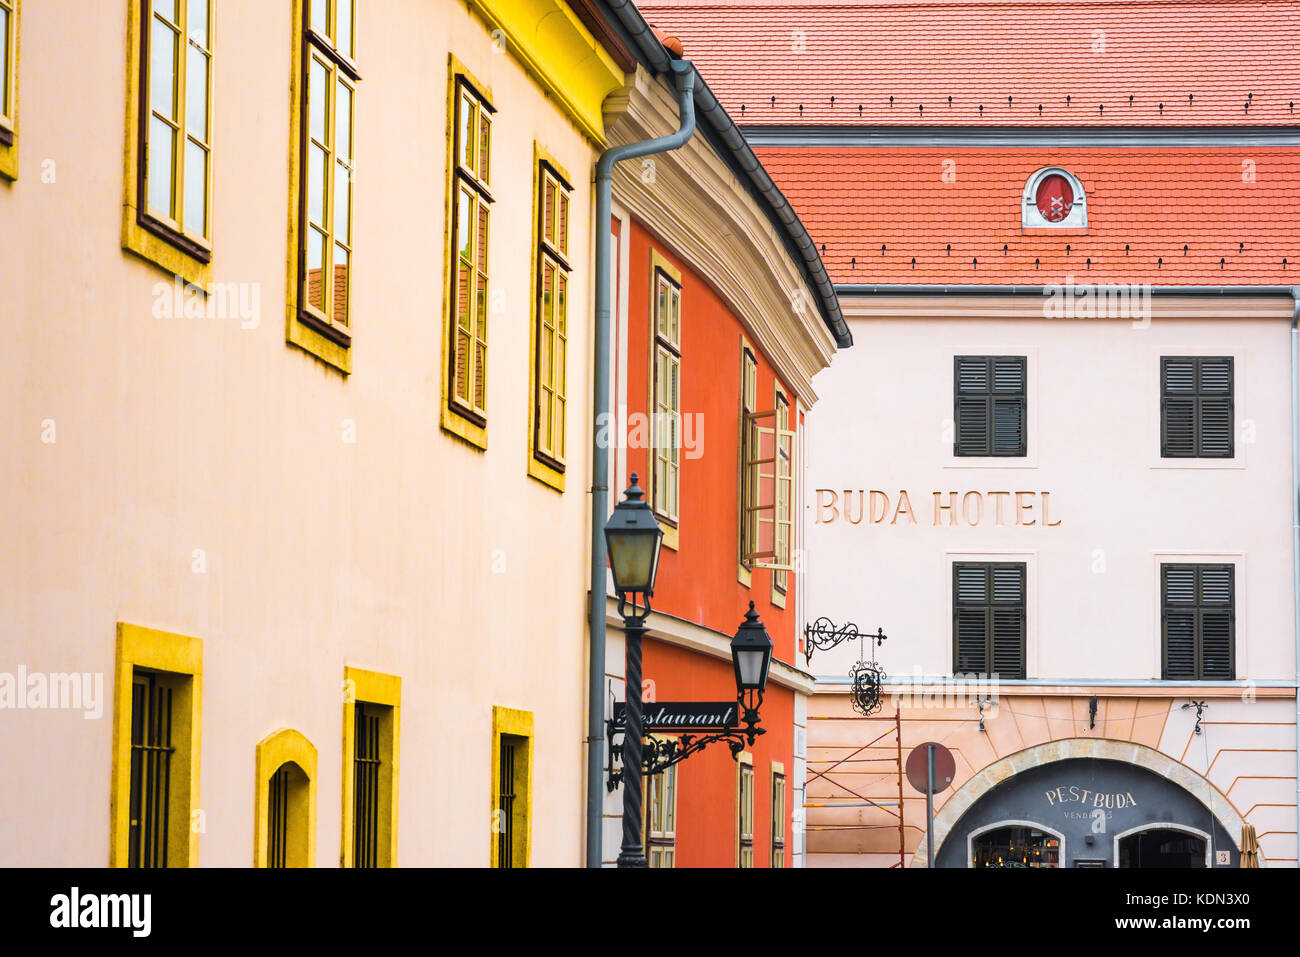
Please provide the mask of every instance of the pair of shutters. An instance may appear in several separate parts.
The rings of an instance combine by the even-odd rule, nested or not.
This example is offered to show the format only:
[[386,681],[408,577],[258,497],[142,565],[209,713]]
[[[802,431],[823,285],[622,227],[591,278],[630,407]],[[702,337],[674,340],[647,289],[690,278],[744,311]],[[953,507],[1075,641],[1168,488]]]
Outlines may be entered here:
[[956,356],[954,371],[955,434],[954,455],[964,457],[1005,456],[1026,456],[1027,379],[1026,358],[1022,356]]
[[996,674],[1005,679],[1025,679],[1026,593],[1026,565],[1022,563],[955,563],[953,567],[954,581],[954,673]]
[[1230,680],[1235,678],[1234,566],[1230,564],[1161,564],[1162,621],[1162,677],[1168,680]]
[[1161,457],[1232,458],[1234,454],[1233,357],[1161,357],[1162,418]]

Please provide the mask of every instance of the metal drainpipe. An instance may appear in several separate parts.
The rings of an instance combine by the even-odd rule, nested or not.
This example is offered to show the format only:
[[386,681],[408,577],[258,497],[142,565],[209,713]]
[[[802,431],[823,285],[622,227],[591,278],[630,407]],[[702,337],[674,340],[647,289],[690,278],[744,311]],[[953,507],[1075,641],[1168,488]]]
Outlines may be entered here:
[[596,180],[595,306],[591,531],[591,563],[589,617],[590,635],[587,778],[587,867],[602,867],[604,748],[604,685],[606,664],[606,576],[607,556],[603,528],[609,514],[608,497],[609,447],[615,424],[612,416],[609,379],[611,306],[610,259],[610,223],[612,212],[612,178],[614,165],[621,161],[674,150],[685,144],[695,132],[694,90],[696,74],[691,61],[673,59],[668,66],[675,76],[679,105],[679,130],[670,135],[615,147],[603,152],[597,161]]
[[1300,285],[1291,289],[1294,302],[1290,336],[1290,391],[1291,413],[1292,480],[1293,588],[1296,682],[1296,733],[1297,779],[1296,783],[1297,799],[1297,833],[1300,834],[1300,391],[1300,352]]

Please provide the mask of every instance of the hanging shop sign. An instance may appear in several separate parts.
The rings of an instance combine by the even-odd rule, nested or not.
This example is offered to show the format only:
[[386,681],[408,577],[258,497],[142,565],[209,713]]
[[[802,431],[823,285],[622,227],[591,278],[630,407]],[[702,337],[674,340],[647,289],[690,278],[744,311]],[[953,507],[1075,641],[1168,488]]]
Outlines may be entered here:
[[837,490],[816,488],[816,524],[883,525],[923,525],[953,527],[1059,527],[1062,523],[1055,511],[1050,492],[1016,490],[964,491],[934,491],[914,494],[904,489],[894,493],[876,489]]

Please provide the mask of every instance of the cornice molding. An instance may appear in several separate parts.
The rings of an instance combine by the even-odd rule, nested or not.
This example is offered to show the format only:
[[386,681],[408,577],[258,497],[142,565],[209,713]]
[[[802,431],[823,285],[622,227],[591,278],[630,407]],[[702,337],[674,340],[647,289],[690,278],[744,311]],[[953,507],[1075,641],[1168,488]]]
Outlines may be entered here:
[[[701,625],[659,612],[652,612],[647,622],[646,637],[731,663],[731,637]],[[812,675],[774,657],[769,669],[769,682],[804,696],[813,694],[817,689],[816,680]],[[623,622],[617,611],[617,598],[607,597],[606,620],[610,628],[621,633]]]
[[[807,408],[816,402],[811,378],[830,363],[836,346],[785,243],[750,193],[699,131],[683,148],[635,162],[620,163],[614,168],[614,197],[646,228],[691,266],[727,304],[779,375]],[[668,89],[640,68],[632,81],[606,101],[606,127],[610,145],[621,145],[664,135],[678,129],[676,104]]]
[[[846,319],[950,319],[1023,320],[1132,323],[1132,318],[1067,319],[1049,318],[1044,313],[1045,296],[932,295],[875,295],[865,296],[841,293],[841,308]],[[1152,319],[1208,319],[1212,320],[1279,319],[1290,320],[1294,306],[1292,298],[1247,296],[1208,295],[1203,297],[1173,297],[1153,296],[1148,299]]]

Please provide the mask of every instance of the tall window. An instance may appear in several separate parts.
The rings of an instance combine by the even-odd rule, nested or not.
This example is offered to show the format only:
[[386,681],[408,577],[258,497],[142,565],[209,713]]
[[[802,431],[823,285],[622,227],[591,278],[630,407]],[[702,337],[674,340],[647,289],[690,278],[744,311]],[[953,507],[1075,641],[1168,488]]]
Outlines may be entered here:
[[0,147],[10,146],[13,142],[16,122],[16,84],[17,62],[17,0],[0,0]]
[[398,749],[400,737],[401,678],[346,666],[345,679],[343,782],[343,867],[396,867]]
[[954,623],[954,673],[996,674],[1007,679],[1025,678],[1026,606],[1026,565],[1022,563],[953,563]]
[[784,868],[786,864],[785,850],[786,824],[786,785],[784,773],[774,773],[772,781],[772,843],[771,864],[772,868]]
[[791,560],[791,543],[793,532],[793,466],[794,434],[789,427],[790,404],[784,393],[778,390],[776,394],[776,431],[775,512],[774,516],[775,546],[773,588],[784,596],[788,587],[788,571]]
[[954,362],[954,412],[955,430],[954,455],[962,457],[1024,457],[1027,453],[1026,430],[1027,405],[1026,356],[956,356]]
[[738,839],[737,866],[741,868],[754,868],[754,771],[751,760],[742,760],[738,765],[737,805]]
[[496,111],[465,77],[460,75],[455,77],[454,104],[452,234],[454,238],[454,280],[452,284],[448,379],[451,408],[481,427],[486,424],[489,214],[493,199],[489,188],[492,138],[491,115]]
[[139,868],[168,867],[173,817],[171,786],[176,746],[173,735],[173,701],[178,677],[136,669],[132,685],[130,806],[128,866]]
[[1162,639],[1162,677],[1169,680],[1230,680],[1235,678],[1235,567],[1230,564],[1161,564]]
[[355,92],[359,76],[355,63],[354,0],[306,0],[303,58],[303,140],[300,209],[299,291],[300,319],[336,343],[350,343],[350,270],[352,259],[352,193]]
[[1161,357],[1162,424],[1161,441],[1161,457],[1232,458],[1234,454],[1234,410],[1233,403],[1234,379],[1233,356],[1221,357]]
[[681,285],[663,267],[656,267],[654,273],[654,287],[653,442],[652,505],[656,513],[674,523],[678,520],[680,481],[680,421],[681,411],[680,388],[681,352]]
[[272,868],[298,868],[314,866],[315,820],[313,783],[316,775],[317,752],[304,735],[293,729],[282,729],[269,735],[258,744],[256,750],[256,771],[257,775],[254,866]]
[[569,198],[571,187],[548,162],[542,161],[538,172],[539,194],[537,201],[538,223],[537,329],[535,333],[536,353],[534,360],[534,452],[545,464],[559,471],[564,470],[565,446],[568,279],[570,269],[568,260]]
[[179,247],[203,262],[209,262],[211,173],[211,0],[142,0],[142,54],[139,65],[142,105],[139,144],[139,225]]
[[740,563],[747,568],[752,568],[759,546],[758,494],[761,456],[760,447],[760,429],[757,410],[757,363],[755,352],[746,344],[741,351],[741,451],[740,526]]
[[677,804],[677,776],[678,766],[674,765],[648,779],[647,824],[646,853],[650,868],[675,868],[675,835]]
[[531,826],[531,786],[532,746],[534,735],[533,715],[529,712],[494,706],[491,761],[492,777],[491,787],[492,815],[490,865],[495,868],[525,868],[530,866]]

